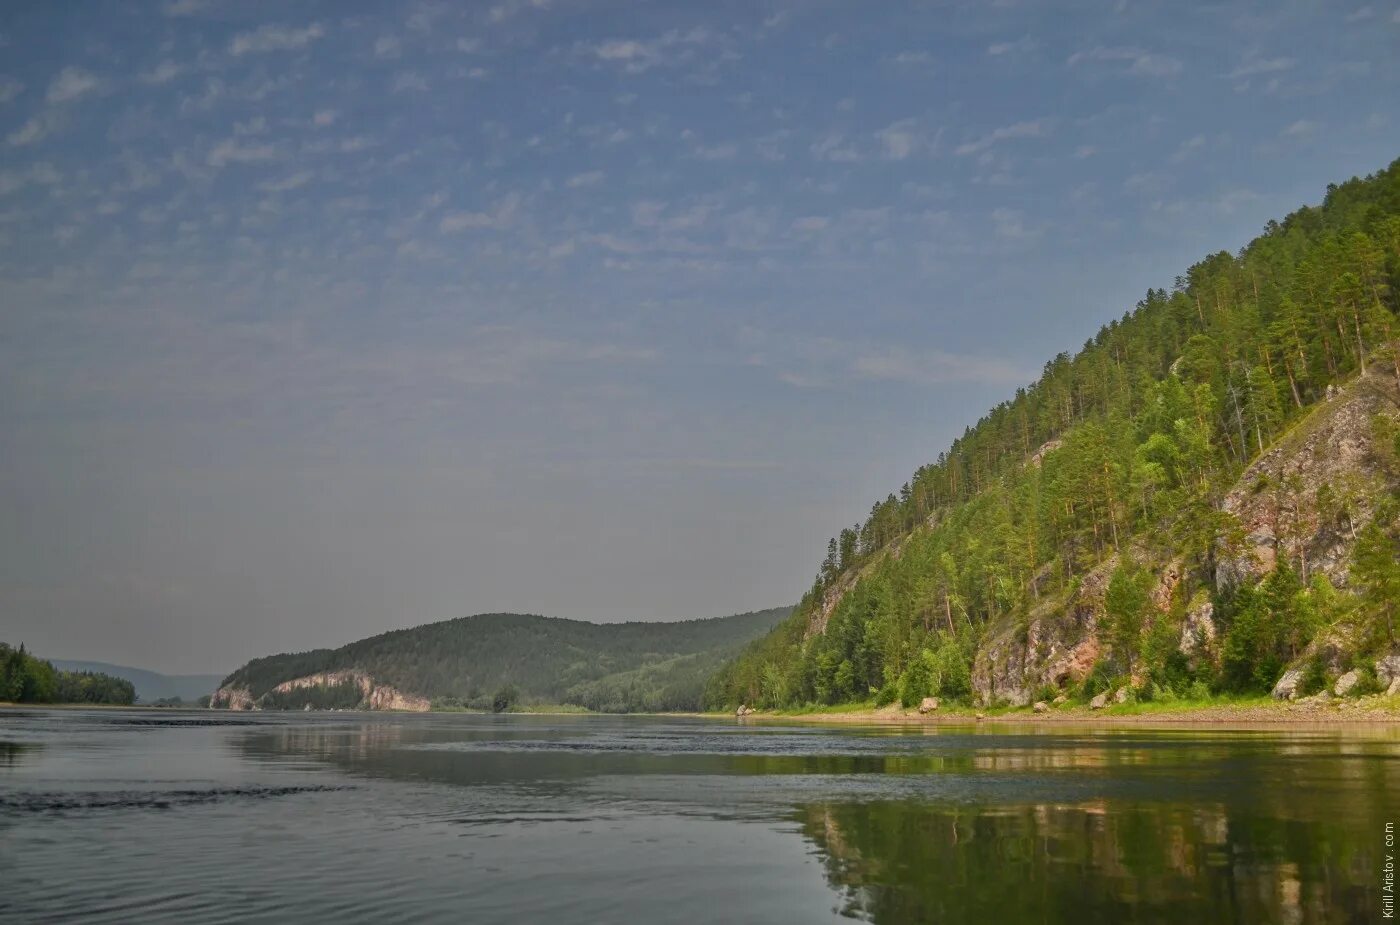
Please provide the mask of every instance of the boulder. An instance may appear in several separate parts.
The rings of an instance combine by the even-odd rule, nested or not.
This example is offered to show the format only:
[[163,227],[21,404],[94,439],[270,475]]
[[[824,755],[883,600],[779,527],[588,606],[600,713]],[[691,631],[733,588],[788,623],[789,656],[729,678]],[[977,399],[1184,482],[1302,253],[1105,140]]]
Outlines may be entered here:
[[1121,688],[1115,693],[1114,698],[1116,703],[1122,704],[1127,702],[1131,693],[1129,688],[1125,686]]
[[1053,699],[1052,704],[1055,706],[1060,706],[1068,702],[1068,697],[1064,694],[1060,694]]
[[1336,682],[1333,689],[1334,694],[1339,697],[1344,697],[1349,695],[1357,686],[1361,680],[1361,675],[1359,671],[1353,669],[1340,676]]
[[1038,714],[1047,712],[1049,709],[1049,705],[1043,701],[1038,701],[1032,705],[1033,712]]
[[937,698],[930,697],[926,697],[921,700],[917,710],[921,714],[927,714],[939,710],[940,703]]
[[1391,654],[1376,660],[1374,666],[1378,682],[1382,688],[1390,688],[1396,679],[1400,679],[1400,655]]
[[741,704],[737,709],[735,715],[741,717],[748,715],[754,711],[745,705]]
[[1400,676],[1396,676],[1391,682],[1386,691],[1386,696],[1400,696]]
[[1272,690],[1272,698],[1281,699],[1294,700],[1298,694],[1298,689],[1302,681],[1304,673],[1302,668],[1291,668],[1284,672]]
[[1090,701],[1089,705],[1090,709],[1095,710],[1103,709],[1107,706],[1109,694],[1106,691],[1097,695]]

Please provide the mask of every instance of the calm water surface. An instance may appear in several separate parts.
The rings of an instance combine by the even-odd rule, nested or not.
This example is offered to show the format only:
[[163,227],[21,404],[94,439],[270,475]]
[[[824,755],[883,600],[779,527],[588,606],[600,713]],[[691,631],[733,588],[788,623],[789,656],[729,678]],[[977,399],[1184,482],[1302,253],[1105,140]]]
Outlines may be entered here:
[[1394,730],[1230,731],[1030,727],[844,728],[653,718],[0,710],[0,920],[25,922],[384,921],[525,922],[1019,922],[1380,922],[1386,822],[1400,823],[1400,733]]

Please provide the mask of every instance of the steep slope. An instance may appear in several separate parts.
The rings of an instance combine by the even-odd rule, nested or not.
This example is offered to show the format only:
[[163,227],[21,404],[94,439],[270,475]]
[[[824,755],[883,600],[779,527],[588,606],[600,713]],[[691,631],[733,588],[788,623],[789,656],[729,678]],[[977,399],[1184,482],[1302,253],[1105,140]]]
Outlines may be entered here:
[[522,614],[482,614],[381,634],[340,647],[254,659],[223,680],[214,698],[214,706],[241,709],[260,707],[365,707],[373,709],[428,709],[430,705],[490,707],[499,689],[511,687],[522,700],[576,703],[600,709],[696,709],[700,704],[704,673],[789,614],[789,607],[725,617],[672,622],[637,622],[602,624]]
[[137,703],[151,703],[158,700],[169,699],[193,702],[203,696],[210,695],[219,685],[220,675],[168,675],[133,667],[99,662],[64,659],[50,659],[51,663],[61,671],[100,673],[130,681],[134,685]]
[[1285,664],[1312,658],[1325,637],[1330,671],[1390,652],[1400,608],[1400,543],[1397,538],[1395,385],[1400,376],[1400,161],[1370,177],[1330,187],[1323,202],[1275,222],[1236,255],[1215,253],[1178,277],[1172,291],[1150,290],[1132,311],[1107,325],[1077,354],[1054,357],[1039,380],[993,410],[856,526],[832,539],[813,586],[790,618],[718,674],[707,691],[710,705],[900,700],[907,705],[926,695],[1016,703],[1061,691],[1080,697],[1110,689],[1141,697],[1269,690]]

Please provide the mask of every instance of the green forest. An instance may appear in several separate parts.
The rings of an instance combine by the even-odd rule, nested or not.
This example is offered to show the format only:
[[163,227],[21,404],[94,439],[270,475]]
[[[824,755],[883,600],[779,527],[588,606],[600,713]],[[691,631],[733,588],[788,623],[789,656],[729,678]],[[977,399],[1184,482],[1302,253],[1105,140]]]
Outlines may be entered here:
[[[1039,379],[996,407],[898,490],[874,504],[867,518],[832,537],[813,584],[791,617],[716,674],[706,690],[710,707],[917,702],[925,695],[972,701],[978,669],[1009,645],[1045,649],[1045,635],[1072,640],[1092,626],[1099,647],[1091,669],[1033,693],[1085,697],[1118,686],[1143,699],[1268,692],[1286,665],[1306,663],[1310,691],[1347,665],[1318,640],[1341,639],[1342,659],[1361,667],[1394,647],[1400,580],[1396,487],[1400,484],[1400,320],[1400,164],[1399,160],[1373,176],[1330,186],[1322,203],[1273,222],[1236,254],[1212,253],[1100,330],[1080,351],[1051,358]],[[1294,460],[1311,432],[1363,399],[1373,411],[1348,441],[1369,448],[1349,470],[1279,478],[1252,463]],[[1230,512],[1271,505],[1271,565],[1264,573],[1239,575],[1233,566],[1262,528]],[[1208,613],[1218,636],[1197,655],[1181,651],[1182,626],[1192,613]],[[1094,584],[1092,615],[1079,612]]]
[[[313,674],[355,668],[400,691],[429,698],[437,709],[493,709],[500,692],[510,690],[509,705],[540,703],[571,704],[605,712],[645,710],[699,710],[707,682],[716,669],[790,613],[789,607],[717,618],[667,622],[632,622],[604,624],[520,614],[482,614],[385,633],[339,647],[253,659],[223,680],[221,688],[245,688],[259,707],[301,709],[311,695],[303,688],[283,696],[271,691],[279,683]],[[314,708],[352,707],[360,703],[360,690],[352,685],[316,689]]]
[[101,673],[85,671],[59,671],[49,662],[29,654],[21,644],[17,649],[0,642],[0,701],[18,703],[53,704],[106,704],[129,705],[135,701],[135,688],[129,681]]

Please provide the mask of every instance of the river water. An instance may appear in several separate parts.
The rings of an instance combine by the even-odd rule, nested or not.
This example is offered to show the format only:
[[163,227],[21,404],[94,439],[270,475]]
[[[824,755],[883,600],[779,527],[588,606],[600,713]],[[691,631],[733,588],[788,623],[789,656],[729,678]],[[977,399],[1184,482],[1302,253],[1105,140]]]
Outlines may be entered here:
[[1053,726],[836,727],[657,717],[299,714],[14,709],[0,712],[0,920],[23,922],[625,922],[1036,922],[1341,923],[1382,921],[1387,822],[1400,827],[1400,729],[1250,731],[1076,728]]

